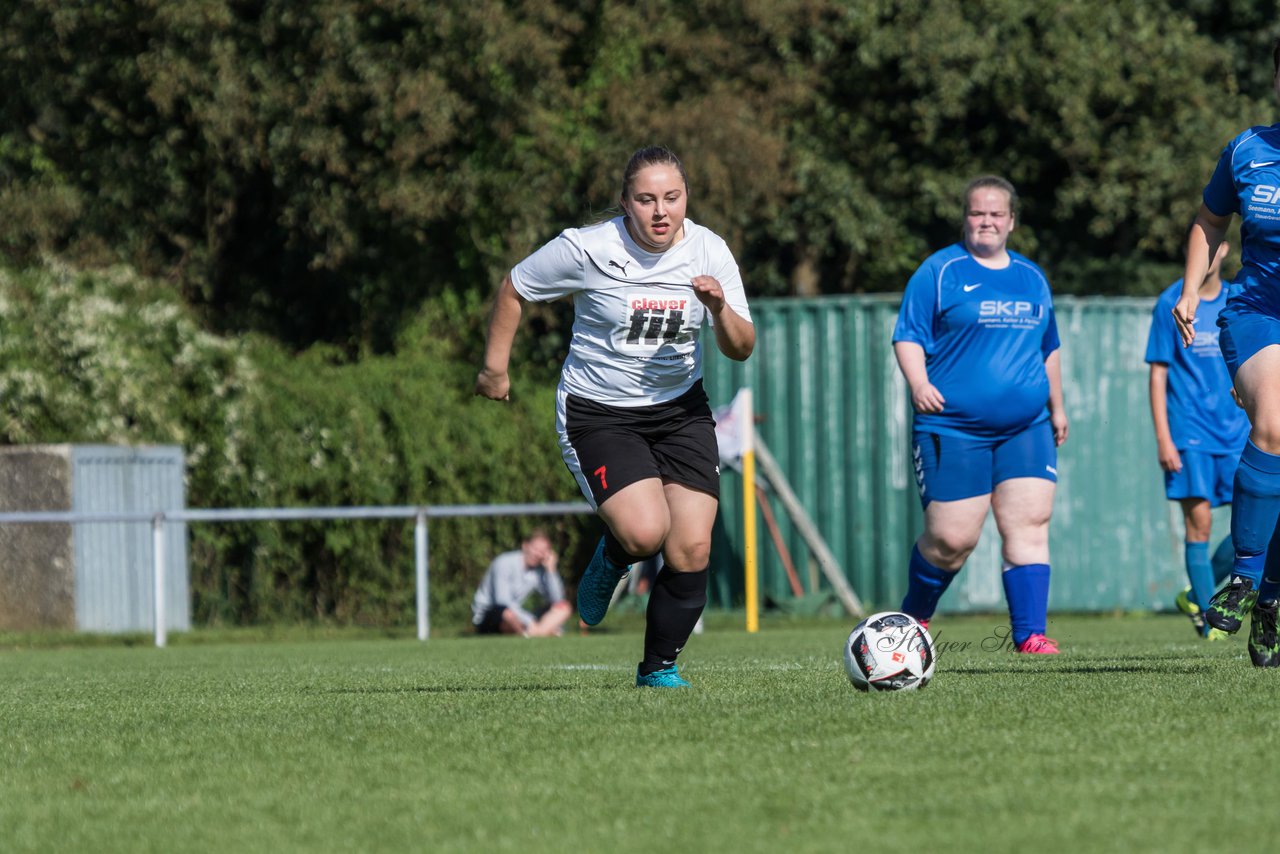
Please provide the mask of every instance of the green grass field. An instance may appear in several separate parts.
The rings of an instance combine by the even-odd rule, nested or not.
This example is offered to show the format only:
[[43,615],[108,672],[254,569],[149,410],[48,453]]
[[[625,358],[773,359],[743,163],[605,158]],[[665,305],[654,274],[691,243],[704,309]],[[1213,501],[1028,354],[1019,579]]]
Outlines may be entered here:
[[177,636],[167,650],[112,644],[32,648],[29,639],[0,638],[0,850],[13,851],[730,851],[851,851],[891,844],[938,851],[1204,851],[1211,828],[1242,827],[1232,846],[1276,827],[1273,762],[1264,746],[1280,700],[1280,672],[1257,672],[1248,662],[1243,633],[1228,643],[1200,643],[1183,617],[1053,617],[1050,630],[1066,651],[1056,658],[1019,656],[983,647],[997,620],[946,617],[933,624],[943,647],[934,683],[922,691],[892,695],[860,695],[845,680],[839,655],[851,622],[769,622],[754,636],[719,615],[683,656],[692,691],[639,691],[631,684],[642,638],[632,619],[611,631],[551,640],[449,637],[429,641],[334,633],[283,640],[231,634]]

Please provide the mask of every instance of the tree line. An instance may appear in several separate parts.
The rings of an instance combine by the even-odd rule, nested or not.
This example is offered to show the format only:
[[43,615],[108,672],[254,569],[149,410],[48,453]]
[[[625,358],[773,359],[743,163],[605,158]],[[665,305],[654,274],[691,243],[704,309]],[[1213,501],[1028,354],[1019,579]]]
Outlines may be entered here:
[[[756,295],[897,291],[921,257],[956,236],[960,189],[975,173],[1004,173],[1021,189],[1024,219],[1014,245],[1045,265],[1060,293],[1152,293],[1176,272],[1180,240],[1217,153],[1236,130],[1274,115],[1268,43],[1276,28],[1275,2],[948,0],[902,3],[889,0],[669,0],[640,4],[595,0],[315,0],[184,0],[69,4],[54,0],[20,0],[0,32],[0,244],[13,260],[54,252],[87,265],[119,260],[173,281],[211,330],[264,332],[298,349],[322,340],[353,354],[387,351],[422,304],[446,292],[487,294],[506,267],[563,228],[601,215],[617,196],[620,168],[631,150],[650,141],[669,145],[685,159],[693,184],[692,216],[728,238]],[[454,335],[476,335],[475,323],[461,317]]]

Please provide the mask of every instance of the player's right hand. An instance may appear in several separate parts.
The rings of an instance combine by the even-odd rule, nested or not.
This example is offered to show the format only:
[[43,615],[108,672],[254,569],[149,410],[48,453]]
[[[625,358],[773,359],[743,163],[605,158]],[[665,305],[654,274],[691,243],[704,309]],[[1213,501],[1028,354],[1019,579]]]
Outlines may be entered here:
[[495,372],[486,368],[481,370],[477,376],[475,390],[476,395],[493,400],[509,400],[510,379],[507,372]]
[[943,411],[945,400],[941,394],[931,383],[923,382],[917,387],[912,389],[912,401],[915,411],[919,413],[938,413]]

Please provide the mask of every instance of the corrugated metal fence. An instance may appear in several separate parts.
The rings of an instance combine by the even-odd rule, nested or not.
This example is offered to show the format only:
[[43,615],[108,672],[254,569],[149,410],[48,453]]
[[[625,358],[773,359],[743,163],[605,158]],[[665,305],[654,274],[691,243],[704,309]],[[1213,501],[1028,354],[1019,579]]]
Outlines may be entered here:
[[[102,521],[71,525],[71,518],[101,514],[135,514],[146,520],[150,514],[185,507],[184,456],[179,446],[62,445],[8,446],[0,448],[0,515],[46,512],[67,515],[67,521],[31,524],[0,523],[0,630],[54,629],[111,632],[141,631],[153,627],[153,545],[145,526]],[[167,628],[183,631],[191,627],[185,530],[179,525],[162,566],[165,573]]]
[[[145,630],[153,625],[152,541],[145,526],[101,523],[73,526],[76,575],[76,626],[80,630],[113,632]],[[71,446],[72,478],[71,511],[82,513],[107,512],[150,512],[185,507],[184,460],[183,449],[174,445],[137,448],[102,446]],[[180,631],[190,630],[190,601],[185,532],[179,527],[167,552],[166,609],[168,628]]]
[[[869,607],[896,606],[904,593],[907,555],[921,528],[921,512],[909,460],[910,402],[892,354],[891,339],[899,295],[756,301],[752,307],[758,333],[757,351],[747,363],[736,363],[708,351],[706,384],[714,406],[726,404],[740,386],[749,385],[755,393],[759,432],[842,565],[847,578]],[[1185,582],[1180,561],[1181,523],[1172,517],[1157,462],[1147,396],[1148,369],[1143,360],[1153,301],[1149,299],[1058,297],[1056,309],[1062,344],[1063,382],[1071,433],[1059,456],[1060,481],[1051,533],[1053,576],[1050,606],[1057,610],[1167,609]],[[950,611],[1003,610],[998,533],[989,517],[981,542],[943,604]],[[725,477],[717,532],[713,596],[720,605],[741,601],[741,492],[736,477]],[[792,598],[781,562],[762,527],[760,543],[762,596],[780,601]],[[806,590],[823,589],[797,533],[775,506],[785,542],[799,563]],[[1225,518],[1216,517],[1214,540],[1226,533]]]

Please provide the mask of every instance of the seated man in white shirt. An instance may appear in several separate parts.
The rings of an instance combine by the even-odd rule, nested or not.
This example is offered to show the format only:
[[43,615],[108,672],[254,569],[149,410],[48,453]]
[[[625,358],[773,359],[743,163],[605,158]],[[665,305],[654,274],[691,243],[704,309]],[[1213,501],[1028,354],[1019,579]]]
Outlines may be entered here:
[[[563,584],[557,572],[557,556],[546,534],[540,530],[534,530],[524,540],[520,549],[499,554],[490,564],[473,598],[473,624],[477,633],[522,635],[528,637],[559,636],[572,610],[565,597]],[[526,601],[536,592],[541,602],[532,611],[526,609]]]

